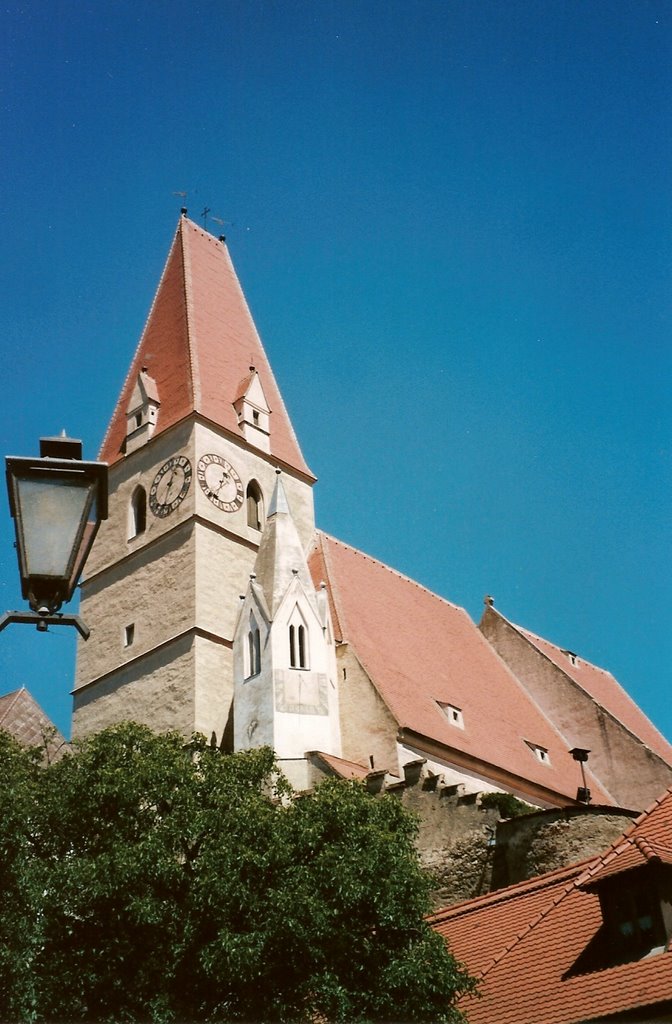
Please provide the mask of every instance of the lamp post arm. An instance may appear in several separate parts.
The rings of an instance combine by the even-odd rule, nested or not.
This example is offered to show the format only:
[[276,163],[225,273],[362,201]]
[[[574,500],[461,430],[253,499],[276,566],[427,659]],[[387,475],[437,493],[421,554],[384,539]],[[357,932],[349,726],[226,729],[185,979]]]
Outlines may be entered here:
[[47,631],[49,625],[57,625],[74,626],[85,641],[89,639],[90,631],[81,618],[73,614],[57,614],[43,615],[35,612],[9,611],[0,617],[0,632],[11,623],[22,623],[35,625],[39,631]]

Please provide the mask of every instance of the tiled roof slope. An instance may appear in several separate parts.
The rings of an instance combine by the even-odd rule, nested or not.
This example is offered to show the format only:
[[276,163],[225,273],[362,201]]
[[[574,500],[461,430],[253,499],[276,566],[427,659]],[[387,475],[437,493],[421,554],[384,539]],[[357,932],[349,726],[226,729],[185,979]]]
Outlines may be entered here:
[[463,1007],[472,1024],[575,1024],[672,1000],[672,957],[669,950],[644,959],[578,974],[571,970],[600,927],[602,920],[598,895],[585,885],[595,880],[608,865],[634,847],[661,845],[668,849],[672,842],[672,789],[668,791],[602,856],[440,911],[429,922],[447,940],[456,956],[481,978],[480,999],[467,1000]]
[[531,644],[558,667],[587,693],[602,707],[622,723],[631,732],[668,763],[672,765],[672,746],[665,739],[620,685],[611,673],[590,663],[579,656],[575,656],[575,661],[570,660],[568,652],[527,630],[511,623]]
[[[491,778],[493,767],[518,780],[527,780],[549,792],[549,802],[565,803],[575,798],[580,775],[561,737],[490,646],[466,612],[380,562],[323,533],[318,533],[310,564],[315,584],[327,580],[337,638],[351,644],[364,668],[401,729],[412,731],[442,746],[448,759],[457,755]],[[463,712],[464,730],[451,725],[439,704],[451,704]],[[590,784],[597,802],[613,804],[610,795],[593,778]],[[541,764],[527,743],[536,744],[549,750],[550,764]]]
[[0,697],[0,727],[11,735],[23,746],[42,746],[47,739],[51,753],[68,746],[64,738],[25,687],[21,688]]
[[273,459],[313,479],[304,459],[230,258],[226,245],[183,216],[180,221],[147,322],[101,448],[100,458],[112,464],[121,458],[126,431],[126,410],[139,372],[144,366],[156,383],[160,404],[155,436],[195,411],[243,441],[233,403],[238,395],[241,380],[249,376],[251,364],[256,368],[271,411],[271,454]]
[[321,762],[330,769],[340,778],[351,780],[355,779],[363,781],[369,773],[369,769],[355,762],[348,760],[326,753],[319,751],[315,751],[312,756]]

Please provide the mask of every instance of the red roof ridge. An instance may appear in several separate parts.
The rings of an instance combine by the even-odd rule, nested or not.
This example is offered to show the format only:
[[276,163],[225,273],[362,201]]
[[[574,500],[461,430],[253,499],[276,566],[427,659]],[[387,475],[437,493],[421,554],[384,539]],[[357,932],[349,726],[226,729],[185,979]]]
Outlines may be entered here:
[[[609,670],[595,664],[579,654],[561,646],[533,632],[533,631],[521,626],[509,619],[504,615],[498,609],[491,605],[491,611],[503,619],[513,628],[536,647],[537,643],[551,647],[561,654],[573,654],[583,663],[589,667],[609,677],[622,689],[618,681]],[[538,648],[543,657],[550,661],[551,660],[543,650]],[[571,677],[582,689],[581,684]],[[565,671],[562,667],[560,671]],[[565,674],[569,675],[568,671]]]
[[528,922],[526,926],[515,936],[513,940],[494,957],[488,963],[481,972],[482,978],[491,970],[520,942],[566,898],[577,886],[577,877],[570,879],[558,895],[553,898],[544,909]]
[[316,530],[316,536],[325,566],[337,619],[341,640],[348,635],[344,610],[340,597],[340,593],[336,578],[336,574],[332,572],[331,558],[323,539],[336,540],[320,530]]
[[[531,644],[540,656],[564,674],[571,683],[585,694],[612,719],[620,724],[622,728],[657,757],[666,763],[670,763],[657,747],[659,739],[670,750],[670,743],[628,693],[611,671],[594,664],[584,657],[558,645],[511,621],[492,605],[489,610],[497,615],[519,634],[526,641]],[[574,654],[580,664],[578,668],[585,667],[591,672],[599,673],[625,702],[627,714],[623,715],[616,710],[607,706],[597,693],[593,692],[586,682],[572,673],[571,668],[553,660],[543,648],[547,647],[561,655]],[[637,722],[626,721],[632,712],[641,717],[637,732]],[[652,730],[652,734],[645,738],[648,729]]]
[[416,587],[432,597],[456,610],[463,612],[465,610],[461,606],[454,603],[422,584],[379,559],[374,556],[369,555],[352,545],[340,540],[329,534],[326,531],[320,530],[318,532],[329,541],[349,550],[358,555],[366,560],[376,564],[398,578]]
[[595,876],[618,856],[625,852],[634,845],[637,850],[646,856],[639,843],[644,843],[648,846],[647,840],[643,837],[636,837],[633,833],[650,818],[653,813],[668,799],[672,799],[672,784],[642,812],[624,832],[621,836],[617,838],[603,854],[598,857],[596,862],[586,869],[578,883],[579,887],[585,888]]
[[136,347],[118,397],[115,401],[114,410],[107,427],[100,446],[99,459],[103,455],[115,425],[115,415],[118,406],[133,376],[137,374],[135,367],[147,330],[152,318],[161,290],[162,285],[170,263],[176,239],[180,229],[182,217],[180,219],[176,232],[168,252],[160,278],[158,286],[155,292]]
[[[8,700],[6,708],[0,717],[0,722],[5,720],[18,700],[22,692],[26,690],[26,686],[21,686],[15,690],[3,695],[0,701]],[[12,698],[11,700],[7,699]]]
[[193,283],[192,278],[191,255],[187,241],[187,235],[182,229],[184,223],[197,230],[201,230],[183,215],[180,219],[178,227],[182,251],[182,263],[186,311],[186,330],[190,364],[193,403],[196,410],[201,410],[201,385],[198,361],[198,350],[195,338],[195,321],[193,305]]

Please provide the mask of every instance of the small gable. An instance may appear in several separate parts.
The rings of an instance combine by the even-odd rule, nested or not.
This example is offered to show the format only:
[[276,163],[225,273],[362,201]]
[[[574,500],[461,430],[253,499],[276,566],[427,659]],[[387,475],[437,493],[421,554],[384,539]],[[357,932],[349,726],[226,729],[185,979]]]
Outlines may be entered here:
[[234,403],[234,407],[238,418],[238,424],[245,438],[249,443],[266,452],[270,452],[270,409],[256,368],[251,365],[249,374],[239,385]]
[[148,373],[144,367],[138,375],[126,409],[126,433],[125,450],[128,455],[148,442],[153,434],[157,423],[160,404],[156,382]]

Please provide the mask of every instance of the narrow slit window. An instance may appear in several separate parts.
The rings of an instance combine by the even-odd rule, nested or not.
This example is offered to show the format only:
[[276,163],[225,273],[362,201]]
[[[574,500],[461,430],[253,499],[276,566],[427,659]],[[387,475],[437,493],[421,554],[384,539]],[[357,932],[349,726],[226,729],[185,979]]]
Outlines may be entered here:
[[304,625],[298,625],[298,659],[300,668],[307,668],[306,647],[306,631]]
[[124,647],[127,648],[131,646],[134,641],[135,627],[133,623],[124,626]]
[[290,667],[295,668],[297,667],[296,647],[296,630],[293,624],[289,626],[289,641],[290,663]]
[[248,634],[248,678],[256,675],[260,672],[261,666],[261,656],[260,633],[259,629],[253,619],[251,621],[250,630]]

